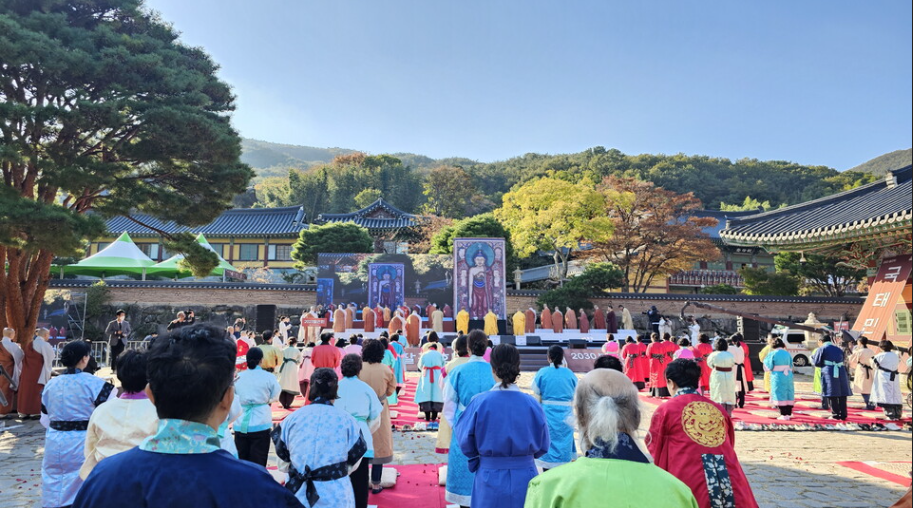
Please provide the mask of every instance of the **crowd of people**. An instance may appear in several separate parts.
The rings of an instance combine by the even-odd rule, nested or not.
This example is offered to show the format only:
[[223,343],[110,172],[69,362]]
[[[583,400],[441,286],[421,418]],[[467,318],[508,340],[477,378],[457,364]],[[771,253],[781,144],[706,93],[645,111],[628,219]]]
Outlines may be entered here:
[[[382,332],[376,340],[352,334],[347,340],[327,331],[300,347],[286,316],[279,317],[279,329],[253,334],[240,319],[226,330],[198,322],[185,311],[165,335],[152,338],[147,352],[118,353],[115,372],[121,389],[85,371],[92,360],[87,342],[68,342],[59,355],[65,371],[52,379],[47,358],[38,370],[25,360],[42,354],[48,331],[39,329],[32,343],[16,351],[13,330],[6,329],[0,347],[0,370],[14,373],[6,383],[0,375],[0,403],[16,402],[21,411],[36,402],[47,431],[42,473],[43,507],[113,507],[133,498],[148,506],[246,506],[367,507],[369,492],[383,493],[384,468],[394,457],[390,407],[399,401],[406,381],[405,348],[411,345],[402,329]],[[420,339],[419,374],[414,399],[429,429],[438,429],[436,452],[447,454],[446,500],[463,507],[593,506],[610,490],[642,507],[758,506],[735,452],[732,410],[743,406],[754,381],[746,344],[740,335],[712,340],[705,334],[676,339],[658,331],[617,343],[611,333],[593,370],[580,379],[567,367],[562,346],[548,348],[548,365],[535,373],[531,396],[519,390],[520,354],[512,344],[493,345],[482,329],[457,336],[449,362],[437,333],[432,330]],[[836,419],[846,419],[846,399],[851,390],[847,366],[855,372],[853,384],[870,405],[882,407],[887,418],[898,419],[902,410],[898,371],[900,359],[890,341],[882,341],[874,352],[862,337],[849,358],[825,335],[813,356],[817,388]],[[771,336],[760,356],[770,405],[779,409],[781,420],[790,420],[796,399],[791,358],[780,338]],[[638,391],[666,400],[653,415],[645,439],[638,434],[641,418]],[[265,470],[272,445],[286,479],[284,490]],[[129,327],[120,314],[109,326],[110,340],[123,339]],[[277,402],[292,413],[275,425],[271,405]],[[292,406],[300,394],[305,400],[303,408]],[[25,382],[41,385],[30,392]]]

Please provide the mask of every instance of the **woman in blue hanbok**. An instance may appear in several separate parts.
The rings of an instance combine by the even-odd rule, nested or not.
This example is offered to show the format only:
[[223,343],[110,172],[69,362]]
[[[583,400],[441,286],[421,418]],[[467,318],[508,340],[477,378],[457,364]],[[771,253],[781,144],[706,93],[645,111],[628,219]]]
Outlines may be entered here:
[[449,449],[445,500],[463,506],[470,506],[475,473],[470,469],[469,460],[459,445],[455,428],[471,400],[477,395],[491,390],[495,383],[490,364],[482,358],[488,345],[488,337],[481,330],[473,330],[468,337],[468,345],[471,355],[468,361],[447,374],[444,392],[444,415],[454,428],[453,441]]
[[61,362],[66,369],[63,375],[50,379],[42,391],[42,424],[47,427],[45,449],[42,464],[42,506],[46,508],[71,506],[82,483],[78,471],[85,460],[84,451],[86,432],[90,417],[96,407],[107,400],[114,386],[93,375],[83,372],[90,359],[90,347],[85,341],[74,341],[66,345],[60,355]]
[[405,378],[402,367],[402,359],[401,354],[397,352],[397,348],[390,343],[389,339],[382,336],[380,340],[385,349],[384,357],[381,363],[390,367],[394,375],[396,382],[396,389],[394,393],[387,397],[388,405],[392,406],[398,404],[398,394],[405,382]]
[[577,383],[577,377],[570,369],[562,367],[564,355],[563,349],[557,345],[552,345],[548,351],[548,357],[551,365],[541,368],[537,373],[532,384],[533,395],[541,401],[546,416],[551,444],[548,453],[535,461],[537,465],[547,470],[572,461],[576,458],[576,450],[574,442],[574,429],[569,420],[573,413],[572,403]]
[[421,377],[418,383],[414,399],[420,410],[425,413],[425,421],[434,422],[443,407],[443,382],[442,371],[444,364],[444,357],[437,349],[437,343],[431,343],[430,347],[420,358],[418,365],[421,371]]
[[294,412],[273,429],[271,435],[280,463],[280,469],[288,470],[289,478],[285,487],[296,493],[298,500],[307,508],[355,508],[355,496],[348,475],[356,469],[368,449],[358,421],[345,411],[334,406],[338,390],[337,376],[331,368],[317,368],[311,378],[309,396],[312,403]]
[[352,473],[350,478],[355,496],[355,508],[366,508],[368,504],[369,476],[370,459],[374,458],[374,447],[372,435],[380,426],[383,405],[372,387],[358,378],[363,368],[363,362],[361,356],[356,354],[349,354],[342,359],[341,368],[344,377],[338,384],[338,398],[334,403],[335,407],[344,411],[355,418],[366,442],[367,449],[357,470]]
[[765,371],[770,373],[770,402],[780,410],[779,420],[790,420],[795,403],[794,390],[794,377],[792,371],[792,357],[786,349],[784,343],[781,338],[774,338],[771,344],[772,350],[765,356],[763,363]]
[[454,427],[454,439],[463,453],[469,458],[468,465],[470,471],[475,473],[470,505],[474,508],[522,508],[525,501],[528,483],[538,474],[535,461],[549,450],[549,434],[545,413],[535,399],[519,390],[515,383],[520,373],[520,354],[514,345],[502,344],[494,348],[491,355],[491,367],[501,382],[492,389],[473,398]]

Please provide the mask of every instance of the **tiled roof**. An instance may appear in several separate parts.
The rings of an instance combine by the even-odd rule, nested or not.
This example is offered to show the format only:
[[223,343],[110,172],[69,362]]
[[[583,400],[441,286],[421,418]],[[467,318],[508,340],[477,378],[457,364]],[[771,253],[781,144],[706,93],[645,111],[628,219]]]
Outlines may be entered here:
[[845,243],[866,235],[878,234],[887,235],[908,235],[913,227],[913,206],[911,180],[913,166],[908,166],[890,173],[882,180],[834,195],[776,210],[729,220],[719,235],[729,245],[759,245],[767,247],[784,248],[805,245]]
[[[298,206],[293,207],[238,209],[227,210],[212,222],[203,226],[189,228],[172,222],[163,222],[146,214],[136,213],[131,216],[144,223],[168,233],[187,232],[202,233],[206,236],[258,237],[265,236],[295,236],[305,227],[303,207]],[[107,229],[112,235],[126,231],[133,237],[158,237],[158,232],[138,224],[123,216],[118,216],[107,221]]]
[[318,223],[352,222],[369,230],[389,230],[413,227],[422,222],[422,217],[402,211],[380,197],[375,202],[364,208],[354,212],[342,214],[320,214],[317,218]]

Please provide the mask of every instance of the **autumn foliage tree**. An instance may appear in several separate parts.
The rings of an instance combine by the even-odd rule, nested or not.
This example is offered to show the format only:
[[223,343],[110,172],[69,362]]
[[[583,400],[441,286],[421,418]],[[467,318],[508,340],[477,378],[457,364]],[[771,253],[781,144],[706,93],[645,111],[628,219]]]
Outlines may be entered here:
[[[229,123],[234,100],[229,86],[216,78],[217,65],[202,50],[180,44],[176,30],[143,7],[139,0],[54,0],[38,2],[0,0],[0,168],[3,178],[0,188],[0,326],[14,327],[22,340],[30,341],[48,284],[50,267],[56,256],[76,256],[87,240],[104,233],[103,216],[130,215],[134,210],[189,226],[207,224],[229,206],[232,196],[244,191],[253,172],[240,161],[240,139]],[[188,234],[170,238],[169,251],[182,251],[196,273],[218,261]]]
[[593,242],[593,249],[585,252],[588,256],[613,263],[621,269],[624,274],[622,290],[626,292],[645,292],[655,279],[691,268],[695,262],[714,260],[720,256],[720,252],[702,229],[717,225],[717,219],[690,216],[693,211],[701,209],[701,201],[690,194],[679,194],[657,187],[652,183],[630,178],[608,176],[597,187],[597,191],[604,197],[604,216],[610,220],[615,232],[611,237]]

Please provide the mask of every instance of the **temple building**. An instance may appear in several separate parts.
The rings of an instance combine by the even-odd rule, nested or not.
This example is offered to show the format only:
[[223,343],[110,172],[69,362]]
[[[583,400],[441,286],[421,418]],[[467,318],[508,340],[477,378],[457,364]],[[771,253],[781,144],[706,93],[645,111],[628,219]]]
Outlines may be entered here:
[[913,247],[913,165],[889,173],[881,180],[834,195],[768,212],[729,219],[719,235],[726,244],[735,247],[761,248],[770,253],[783,252],[814,253],[842,258],[848,265],[868,269],[870,290],[862,311],[852,329],[876,340],[886,337],[909,346],[911,335],[911,271]]
[[404,253],[408,251],[408,244],[404,239],[404,235],[409,230],[421,224],[424,220],[422,216],[412,214],[402,211],[380,197],[373,203],[362,209],[350,213],[336,214],[322,213],[317,218],[315,222],[319,224],[351,222],[367,229],[374,240],[374,253]]

